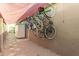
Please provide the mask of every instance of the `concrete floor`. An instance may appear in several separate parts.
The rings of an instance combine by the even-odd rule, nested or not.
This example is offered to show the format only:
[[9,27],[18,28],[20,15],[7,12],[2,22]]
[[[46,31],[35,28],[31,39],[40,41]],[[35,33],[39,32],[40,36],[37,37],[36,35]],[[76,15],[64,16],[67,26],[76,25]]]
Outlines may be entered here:
[[38,45],[27,39],[16,39],[13,33],[8,33],[7,38],[4,49],[2,55],[5,56],[57,56],[57,54],[53,52],[48,49],[42,47]]
[[57,56],[57,54],[47,49],[40,46],[39,46],[31,41],[26,39],[16,39],[16,41],[10,40],[9,39],[8,46],[7,44],[4,52],[4,56]]

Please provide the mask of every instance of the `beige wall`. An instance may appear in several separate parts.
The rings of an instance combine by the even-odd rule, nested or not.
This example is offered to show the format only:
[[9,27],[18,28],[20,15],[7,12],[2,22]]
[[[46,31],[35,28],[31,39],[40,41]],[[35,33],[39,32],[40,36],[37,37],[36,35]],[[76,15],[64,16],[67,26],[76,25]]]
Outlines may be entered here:
[[34,36],[33,33],[30,32],[30,41],[31,39],[34,43],[35,42],[40,45],[47,48],[56,53],[60,55],[79,55],[79,4],[75,4],[73,3],[71,4],[56,4],[57,9],[56,10],[56,14],[53,21],[55,25],[57,33],[56,34],[56,39],[51,40],[41,39],[37,37]]
[[4,31],[3,20],[3,19],[0,15],[0,53],[2,51],[3,47],[3,39],[5,38],[4,33],[5,29]]

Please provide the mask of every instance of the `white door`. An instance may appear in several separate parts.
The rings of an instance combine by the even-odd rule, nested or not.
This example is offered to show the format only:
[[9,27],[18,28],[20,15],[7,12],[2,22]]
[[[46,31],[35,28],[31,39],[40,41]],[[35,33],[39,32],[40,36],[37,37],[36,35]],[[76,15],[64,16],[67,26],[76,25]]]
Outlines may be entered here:
[[15,34],[16,38],[25,38],[25,25],[24,24],[20,24],[16,26],[15,30]]

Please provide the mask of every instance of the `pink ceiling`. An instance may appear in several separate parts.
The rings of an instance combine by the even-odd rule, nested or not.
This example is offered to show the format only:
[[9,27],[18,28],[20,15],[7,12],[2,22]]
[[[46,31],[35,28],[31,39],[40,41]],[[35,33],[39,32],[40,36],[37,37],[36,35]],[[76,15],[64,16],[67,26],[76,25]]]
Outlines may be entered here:
[[0,4],[0,12],[4,19],[6,23],[10,24],[14,23],[18,20],[20,19],[21,20],[28,16],[30,16],[35,13],[38,9],[38,7],[47,5],[43,3],[8,3],[2,4],[4,3]]

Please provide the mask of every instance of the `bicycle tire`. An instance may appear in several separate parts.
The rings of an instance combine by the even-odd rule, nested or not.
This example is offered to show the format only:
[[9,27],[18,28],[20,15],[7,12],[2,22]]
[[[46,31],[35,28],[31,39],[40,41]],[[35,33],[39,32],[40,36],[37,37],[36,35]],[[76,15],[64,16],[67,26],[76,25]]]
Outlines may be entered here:
[[38,30],[42,30],[43,28],[43,23],[38,17],[34,17],[34,20],[37,20],[35,22],[37,23],[35,23]]
[[38,29],[37,34],[39,38],[44,38],[44,34],[43,30],[39,30]]
[[[51,31],[49,35],[48,31],[49,32],[48,30],[49,28],[48,26],[45,30],[45,35],[47,39],[54,39],[56,35],[56,31],[55,26],[51,26]],[[51,36],[50,37],[50,35],[51,35]]]
[[56,10],[54,6],[50,6],[46,8],[45,7],[45,12],[44,12],[47,17],[51,18],[55,16]]

